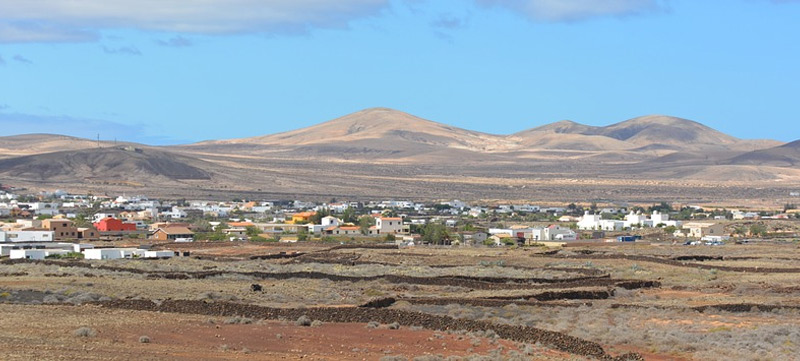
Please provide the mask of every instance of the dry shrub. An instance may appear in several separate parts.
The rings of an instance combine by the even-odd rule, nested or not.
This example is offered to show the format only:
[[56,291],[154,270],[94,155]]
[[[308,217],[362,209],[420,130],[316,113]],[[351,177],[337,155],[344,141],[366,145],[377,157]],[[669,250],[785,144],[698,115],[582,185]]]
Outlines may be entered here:
[[81,327],[77,329],[72,333],[77,337],[81,337],[86,338],[91,337],[95,337],[97,333],[94,329],[87,327]]

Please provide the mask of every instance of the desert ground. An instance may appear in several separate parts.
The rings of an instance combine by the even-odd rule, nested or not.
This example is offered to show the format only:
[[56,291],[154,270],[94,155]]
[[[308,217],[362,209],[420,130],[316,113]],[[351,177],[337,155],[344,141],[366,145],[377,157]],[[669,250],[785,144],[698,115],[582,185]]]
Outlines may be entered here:
[[799,250],[795,242],[761,242],[716,246],[688,246],[668,244],[598,244],[559,248],[530,247],[512,249],[367,245],[223,243],[184,244],[180,250],[192,252],[190,257],[156,260],[0,260],[0,340],[7,346],[0,350],[1,360],[55,359],[118,360],[188,359],[201,360],[237,359],[246,360],[297,359],[326,360],[642,360],[792,360],[800,353]]

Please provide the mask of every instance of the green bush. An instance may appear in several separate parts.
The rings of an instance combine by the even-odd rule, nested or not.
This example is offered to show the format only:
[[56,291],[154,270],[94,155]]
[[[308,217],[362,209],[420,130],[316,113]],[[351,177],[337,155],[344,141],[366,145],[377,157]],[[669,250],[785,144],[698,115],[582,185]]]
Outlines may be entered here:
[[68,252],[70,253],[62,254],[53,254],[46,257],[46,259],[84,259],[84,254],[83,254],[79,252]]

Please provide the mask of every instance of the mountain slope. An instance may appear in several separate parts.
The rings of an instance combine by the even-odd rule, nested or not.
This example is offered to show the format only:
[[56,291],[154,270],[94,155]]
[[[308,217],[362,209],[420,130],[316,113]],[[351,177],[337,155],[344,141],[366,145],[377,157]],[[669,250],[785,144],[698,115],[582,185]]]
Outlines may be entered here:
[[[22,134],[24,135],[4,136],[0,137],[0,158],[44,153],[57,151],[87,149],[99,147],[97,141],[69,136],[52,134]],[[103,146],[108,146],[108,142],[99,142]]]
[[[522,144],[544,147],[553,146],[564,148],[572,146],[577,142],[581,144],[578,149],[603,150],[695,150],[705,148],[736,148],[742,141],[696,122],[680,118],[658,115],[651,115],[635,118],[607,126],[598,127],[585,125],[569,121],[563,121],[515,133],[512,137],[525,139]],[[551,137],[555,134],[561,141],[555,144],[551,141],[540,141]]]
[[729,159],[723,164],[738,165],[765,165],[783,167],[792,167],[800,165],[800,139],[792,142],[776,147],[749,152]]
[[206,169],[213,168],[206,162],[184,156],[158,150],[126,147],[114,147],[112,148],[97,148],[56,152],[10,158],[0,160],[0,174],[10,177],[38,180],[56,180],[60,181],[79,180],[86,178],[95,178],[129,180],[153,177],[161,177],[176,180],[206,180],[212,177]]
[[484,150],[494,142],[500,141],[503,137],[458,128],[424,119],[399,111],[386,108],[370,108],[310,127],[272,135],[230,140],[209,142],[213,144],[233,144],[242,143],[278,146],[304,146],[322,144],[339,144],[356,143],[363,147],[369,144],[379,149],[386,146],[391,142],[411,143],[430,146],[477,150]]
[[700,146],[704,145],[717,146],[735,145],[739,139],[720,132],[696,122],[680,118],[658,115],[649,115],[628,120],[608,126],[599,128],[596,134],[606,136],[641,146],[647,146],[655,144],[685,146]]

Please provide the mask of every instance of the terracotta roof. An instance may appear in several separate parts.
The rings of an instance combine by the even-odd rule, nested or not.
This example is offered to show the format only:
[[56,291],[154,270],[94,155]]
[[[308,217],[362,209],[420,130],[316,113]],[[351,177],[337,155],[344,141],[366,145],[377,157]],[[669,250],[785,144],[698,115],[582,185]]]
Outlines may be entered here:
[[228,223],[229,228],[230,227],[246,227],[253,226],[255,225],[251,222],[232,222]]
[[384,221],[388,220],[395,221],[393,220],[402,221],[402,218],[398,217],[380,217],[380,219]]

